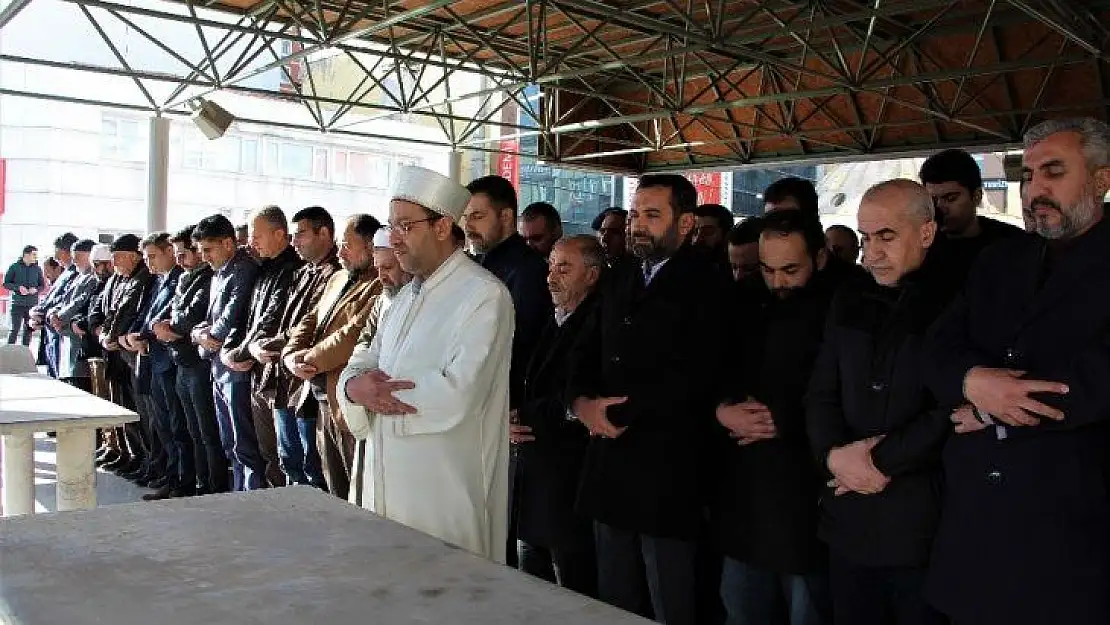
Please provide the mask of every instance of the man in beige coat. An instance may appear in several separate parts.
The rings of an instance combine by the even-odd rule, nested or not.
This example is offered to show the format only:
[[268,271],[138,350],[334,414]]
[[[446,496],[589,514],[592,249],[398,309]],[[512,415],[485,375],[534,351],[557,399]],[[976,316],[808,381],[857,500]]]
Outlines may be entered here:
[[343,417],[336,399],[336,386],[340,374],[350,357],[359,336],[369,319],[376,300],[382,289],[373,267],[372,254],[374,234],[382,225],[370,215],[355,215],[346,222],[339,254],[344,269],[331,277],[318,303],[290,332],[289,339],[282,353],[283,363],[292,374],[307,383],[301,386],[297,400],[297,410],[311,409],[313,403],[309,399],[315,397],[319,410],[317,424],[318,446],[325,478],[331,493],[344,499],[348,497],[356,443]]

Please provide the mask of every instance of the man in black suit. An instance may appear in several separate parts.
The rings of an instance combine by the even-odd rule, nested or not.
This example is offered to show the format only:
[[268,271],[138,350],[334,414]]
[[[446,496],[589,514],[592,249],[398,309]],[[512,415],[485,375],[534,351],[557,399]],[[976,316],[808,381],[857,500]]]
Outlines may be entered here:
[[931,542],[939,513],[939,451],[948,430],[947,415],[924,387],[922,356],[925,331],[952,298],[952,269],[932,246],[937,232],[932,203],[924,188],[914,181],[899,179],[878,184],[863,194],[858,213],[866,269],[874,277],[869,283],[853,282],[842,284],[830,307],[827,325],[806,398],[807,431],[814,454],[832,479],[823,491],[819,535],[829,546],[834,622],[855,625],[921,625],[942,622],[924,602],[923,589]]
[[1021,229],[1006,223],[978,215],[977,211],[983,200],[983,185],[981,171],[973,156],[964,150],[950,149],[933,154],[923,163],[919,174],[921,181],[933,199],[938,227],[945,239],[946,251],[955,267],[961,268],[952,278],[962,283],[979,253],[996,242],[1021,234]]
[[511,440],[519,449],[515,480],[518,510],[519,566],[521,570],[586,595],[596,596],[596,566],[591,523],[575,512],[574,507],[580,472],[589,434],[578,424],[568,419],[565,392],[569,373],[571,348],[596,304],[595,290],[606,264],[603,250],[595,237],[580,235],[557,241],[551,253],[548,283],[555,306],[554,313],[540,338],[526,372],[524,395],[518,409],[512,412]]
[[[516,191],[508,180],[499,176],[487,176],[472,181],[467,187],[472,196],[460,222],[476,260],[505,284],[509,291],[514,305],[515,320],[510,369],[510,409],[517,409],[523,395],[525,371],[541,333],[551,315],[552,303],[546,284],[547,264],[542,256],[530,247],[517,230],[518,201]],[[509,531],[507,550],[507,565],[516,567],[516,510],[514,481],[516,456],[514,452],[510,460]]]
[[156,276],[145,314],[136,319],[129,334],[121,339],[121,344],[127,349],[144,355],[150,360],[151,376],[151,393],[153,404],[152,425],[164,451],[166,482],[153,492],[142,497],[148,501],[193,495],[195,490],[195,477],[192,465],[192,447],[183,411],[175,389],[176,369],[170,351],[157,341],[153,331],[153,324],[168,318],[171,313],[171,304],[183,269],[177,266],[169,233],[159,232],[148,235],[142,242],[143,255],[148,268]]
[[728,388],[729,401],[717,408],[722,462],[721,484],[713,505],[713,526],[725,556],[720,591],[731,624],[790,625],[814,625],[831,622],[826,550],[817,537],[822,472],[809,450],[806,427],[804,395],[823,336],[826,314],[835,289],[825,271],[829,254],[819,220],[798,210],[784,210],[765,215],[759,242],[761,277],[767,287],[741,302],[730,343],[720,347],[736,357]]
[[958,427],[944,449],[946,493],[929,576],[928,598],[957,624],[1014,625],[1049,623],[1089,625],[1110,623],[1110,599],[1105,591],[1110,582],[1110,462],[1106,452],[1110,436],[1110,230],[1102,201],[1110,186],[1110,125],[1091,119],[1046,121],[1025,134],[1023,206],[1027,222],[1038,236],[1018,236],[985,251],[969,277],[966,290],[933,328],[928,356],[929,384],[944,406],[968,405],[951,415]]
[[726,329],[731,322],[728,311],[732,293],[728,276],[707,256],[686,243],[695,225],[696,190],[686,178],[676,175],[650,175],[642,177],[629,215],[633,249],[641,264],[618,265],[602,284],[600,302],[577,341],[568,395],[574,417],[591,433],[578,501],[579,511],[594,520],[598,555],[599,597],[612,605],[643,614],[652,612],[659,622],[682,625],[696,623],[695,551],[711,477],[704,467],[715,407],[720,396],[724,351],[714,342],[689,340],[692,332],[707,328]]

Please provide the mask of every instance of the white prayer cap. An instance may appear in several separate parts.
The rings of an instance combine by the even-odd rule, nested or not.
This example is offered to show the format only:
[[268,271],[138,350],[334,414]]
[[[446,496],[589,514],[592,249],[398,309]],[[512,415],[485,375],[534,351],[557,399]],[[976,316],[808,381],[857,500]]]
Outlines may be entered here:
[[447,177],[426,168],[406,165],[399,168],[390,197],[391,200],[401,200],[415,203],[441,215],[459,220],[470,200],[471,195],[467,189]]
[[113,260],[112,254],[108,245],[102,244],[97,244],[92,249],[90,255],[90,262],[94,263],[99,262],[109,262]]
[[375,232],[373,239],[373,248],[378,249],[391,249],[389,230],[386,228],[381,228]]

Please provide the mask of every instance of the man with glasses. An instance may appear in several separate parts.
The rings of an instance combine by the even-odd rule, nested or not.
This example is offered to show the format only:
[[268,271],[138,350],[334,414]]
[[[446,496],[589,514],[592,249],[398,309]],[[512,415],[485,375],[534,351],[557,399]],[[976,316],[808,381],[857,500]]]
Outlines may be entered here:
[[466,189],[438,173],[418,167],[400,168],[389,206],[390,243],[402,268],[415,277],[394,298],[369,346],[358,344],[339,381],[336,394],[349,427],[356,439],[367,439],[373,452],[362,468],[374,486],[361,504],[372,511],[493,560],[504,563],[507,534],[509,373],[514,318],[513,301],[504,285],[457,248],[451,231],[472,197]]

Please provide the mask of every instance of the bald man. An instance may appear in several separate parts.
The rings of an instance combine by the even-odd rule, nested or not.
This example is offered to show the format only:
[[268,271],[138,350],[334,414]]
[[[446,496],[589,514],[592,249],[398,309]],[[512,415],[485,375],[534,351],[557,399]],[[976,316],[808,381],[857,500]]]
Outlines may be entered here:
[[830,570],[835,622],[856,625],[916,625],[943,622],[925,603],[922,591],[931,543],[939,514],[938,483],[939,449],[950,427],[947,411],[940,410],[923,384],[922,358],[923,334],[953,296],[948,264],[942,255],[931,250],[937,231],[931,198],[919,183],[900,179],[882,183],[866,191],[859,208],[858,220],[863,246],[863,264],[873,279],[869,282],[845,284],[832,303],[828,326],[807,396],[806,414],[811,446],[827,472],[828,482],[824,493],[820,535],[830,549]]

